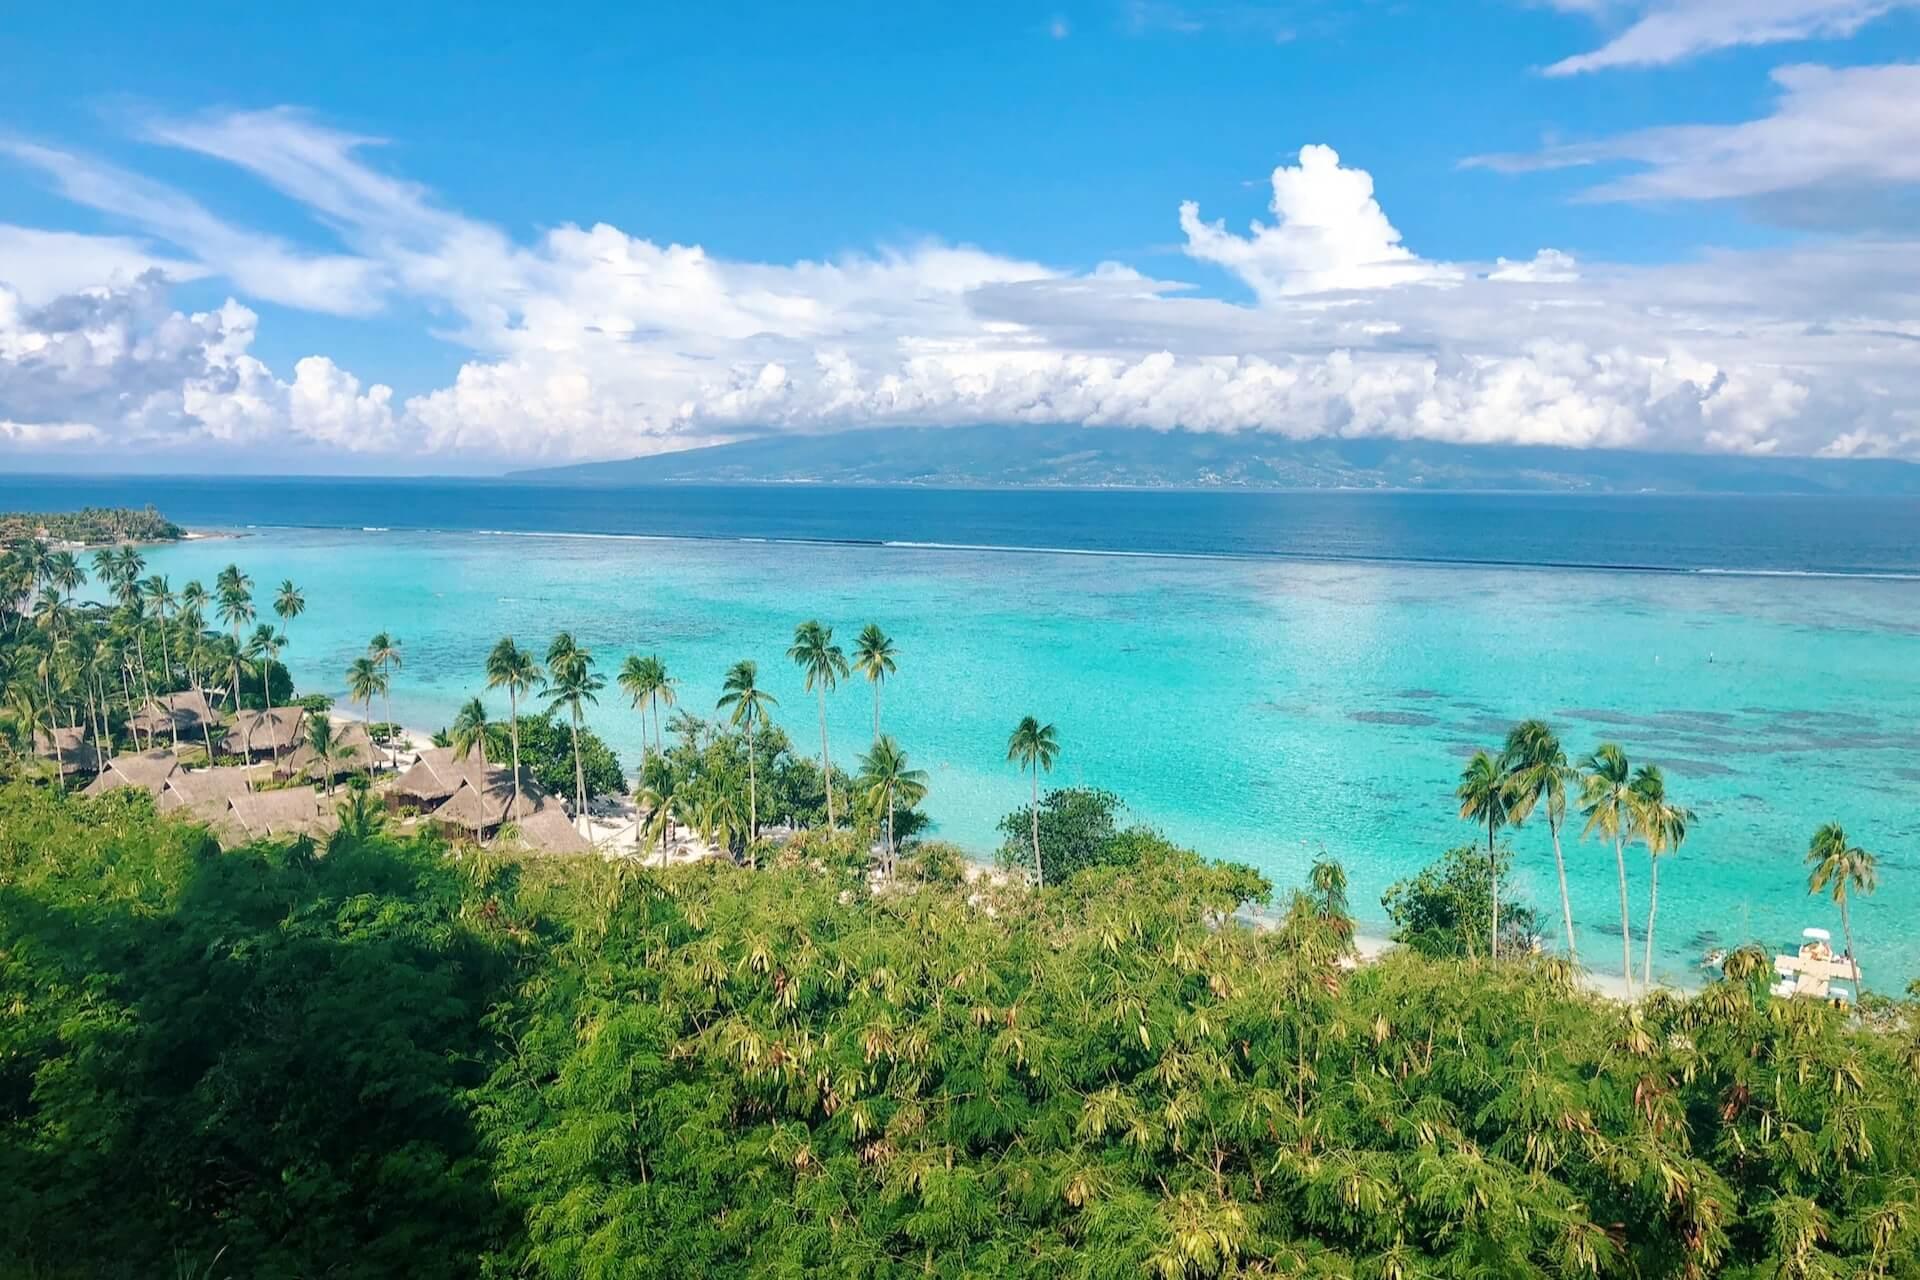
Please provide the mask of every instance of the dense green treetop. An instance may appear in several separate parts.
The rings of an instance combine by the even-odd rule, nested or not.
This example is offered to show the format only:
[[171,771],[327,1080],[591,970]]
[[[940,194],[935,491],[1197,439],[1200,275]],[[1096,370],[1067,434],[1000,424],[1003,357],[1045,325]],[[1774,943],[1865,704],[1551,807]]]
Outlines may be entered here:
[[0,544],[35,538],[90,545],[124,542],[154,542],[175,541],[185,537],[186,530],[161,516],[151,505],[141,510],[125,508],[86,508],[76,512],[48,513],[0,513]]

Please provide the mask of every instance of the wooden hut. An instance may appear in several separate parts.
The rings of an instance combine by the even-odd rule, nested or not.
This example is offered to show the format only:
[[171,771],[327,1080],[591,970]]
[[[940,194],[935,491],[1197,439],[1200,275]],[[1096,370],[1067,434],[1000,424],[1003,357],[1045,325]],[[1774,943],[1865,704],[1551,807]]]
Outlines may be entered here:
[[231,797],[223,825],[229,833],[248,839],[305,835],[316,837],[325,835],[338,826],[337,814],[317,792],[303,787],[275,791],[244,793]]
[[85,740],[85,730],[82,726],[64,727],[56,726],[51,738],[45,730],[36,729],[34,733],[34,750],[36,755],[56,762],[61,779],[84,775],[96,775],[101,769],[101,756],[97,748]]
[[84,794],[96,796],[121,787],[138,787],[146,790],[157,799],[161,796],[169,779],[179,771],[178,759],[171,750],[158,749],[144,752],[124,754],[108,758],[98,776],[84,789]]
[[306,711],[302,707],[277,707],[271,710],[243,710],[235,715],[227,748],[252,760],[271,758],[289,753],[304,741]]
[[217,741],[226,732],[202,691],[184,690],[149,699],[129,722],[131,727],[153,738],[166,737],[171,740],[175,737],[202,746],[209,736]]
[[217,824],[227,812],[233,797],[247,793],[249,769],[242,767],[216,767],[202,770],[178,770],[167,778],[156,807],[163,812],[183,812],[202,822]]
[[[363,770],[370,770],[379,758],[380,754],[365,725],[357,720],[337,725],[332,760],[332,773],[335,778]],[[317,782],[328,781],[326,761],[302,737],[300,744],[281,758],[279,774],[283,777],[298,777]]]

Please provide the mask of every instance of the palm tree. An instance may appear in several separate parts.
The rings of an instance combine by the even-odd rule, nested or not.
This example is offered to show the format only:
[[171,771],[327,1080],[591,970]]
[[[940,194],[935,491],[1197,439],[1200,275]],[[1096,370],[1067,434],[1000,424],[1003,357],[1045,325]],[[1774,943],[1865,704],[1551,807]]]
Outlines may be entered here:
[[[616,683],[630,698],[632,707],[642,715],[643,753],[650,753],[658,749],[657,709],[653,706],[667,683],[664,665],[657,656],[627,655],[616,678]],[[652,745],[647,742],[647,716],[650,709],[655,709],[655,734]],[[673,698],[671,688],[664,688],[667,702],[671,705]]]
[[[155,610],[158,617],[164,675],[163,682],[163,693],[172,692],[173,682],[169,640],[169,610],[177,608],[178,602],[166,577],[157,574],[146,579],[142,586],[145,599]],[[173,749],[177,752],[179,748],[177,719],[170,710],[168,718]]]
[[[286,641],[285,633],[276,633],[272,625],[263,623],[255,629],[246,646],[246,655],[256,660],[259,666],[265,710],[270,717],[272,711],[270,679],[271,672]],[[277,737],[271,745],[275,772],[278,766]]]
[[1032,780],[1030,813],[1036,889],[1045,887],[1038,834],[1038,778],[1041,770],[1050,771],[1059,751],[1056,729],[1052,724],[1041,725],[1034,716],[1029,715],[1022,718],[1009,738],[1006,760],[1016,762],[1031,773]]
[[371,704],[373,699],[386,691],[387,677],[370,657],[363,656],[354,660],[347,671],[347,684],[350,701],[363,705],[363,723],[371,740]]
[[216,578],[217,616],[230,627],[234,646],[231,669],[233,708],[237,713],[239,707],[239,670],[240,630],[242,626],[252,624],[255,614],[251,599],[251,579],[239,570],[237,565],[229,564]]
[[1497,962],[1499,957],[1500,895],[1499,866],[1495,843],[1497,830],[1509,822],[1511,798],[1507,777],[1494,757],[1484,751],[1476,751],[1461,774],[1456,796],[1460,802],[1459,817],[1486,825],[1490,876],[1491,910],[1490,957]]
[[1543,806],[1551,837],[1562,904],[1564,934],[1570,962],[1579,965],[1560,835],[1565,819],[1568,784],[1578,779],[1552,729],[1544,721],[1533,719],[1518,723],[1509,733],[1499,762],[1510,780],[1509,822],[1518,828],[1537,807]]
[[821,759],[829,830],[835,827],[835,813],[826,717],[826,696],[850,670],[841,647],[832,643],[832,629],[815,620],[809,620],[796,627],[788,655],[805,673],[805,688],[818,693],[822,749]]
[[1582,837],[1597,835],[1614,843],[1621,913],[1623,972],[1630,999],[1634,988],[1631,958],[1631,929],[1627,879],[1624,858],[1624,842],[1635,832],[1637,805],[1632,792],[1630,764],[1624,751],[1615,743],[1603,743],[1582,762],[1581,810],[1587,818]]
[[1658,898],[1658,867],[1663,854],[1676,851],[1685,840],[1692,815],[1689,810],[1671,803],[1667,796],[1663,773],[1656,765],[1643,765],[1636,772],[1632,783],[1636,830],[1650,856],[1650,897],[1646,928],[1643,986],[1650,991],[1652,987],[1651,969]]
[[520,741],[518,732],[517,701],[520,695],[535,688],[543,680],[543,672],[531,654],[518,648],[510,636],[499,639],[489,654],[485,666],[488,688],[505,688],[510,695],[510,730],[512,746],[513,795],[511,816],[518,816],[522,808],[520,756]]
[[321,759],[323,764],[325,793],[330,798],[334,792],[334,772],[333,761],[338,742],[333,722],[327,715],[316,714],[309,717],[306,723],[306,743]]
[[920,803],[927,795],[927,775],[924,771],[910,768],[906,754],[891,736],[881,736],[861,759],[858,781],[870,803],[881,806],[886,816],[886,855],[883,873],[889,879],[893,878],[896,854],[894,820],[896,807],[902,805],[909,809]]
[[880,741],[881,692],[884,681],[896,671],[897,651],[892,641],[877,624],[869,623],[860,633],[855,644],[853,666],[870,680],[874,690],[873,730],[875,743]]
[[486,736],[491,727],[484,704],[478,697],[469,700],[460,707],[450,727],[451,744],[457,756],[464,757],[477,751],[481,764],[486,765]]
[[281,620],[283,634],[287,629],[287,625],[299,617],[306,609],[304,595],[291,579],[283,579],[276,591],[273,609],[275,613]]
[[1808,883],[1810,895],[1829,891],[1840,910],[1857,999],[1864,994],[1850,922],[1850,898],[1854,892],[1871,895],[1877,887],[1877,861],[1872,853],[1851,844],[1839,823],[1826,823],[1818,829],[1810,842],[1806,860],[1811,867]]
[[748,834],[749,848],[757,836],[757,777],[756,770],[757,742],[756,725],[765,722],[767,709],[778,705],[776,697],[757,687],[757,666],[752,660],[741,660],[730,669],[724,681],[724,692],[717,704],[717,710],[732,709],[731,725],[744,728],[749,772],[749,794],[750,800]]
[[583,760],[580,747],[581,703],[597,703],[596,693],[605,686],[605,679],[592,671],[593,660],[590,651],[577,645],[570,632],[562,631],[555,636],[547,652],[549,711],[565,704],[570,709],[573,753],[576,777],[576,817],[584,816],[586,809]]
[[387,680],[383,691],[383,713],[388,729],[389,769],[397,770],[397,734],[392,723],[390,699],[391,671],[400,669],[403,665],[400,640],[383,631],[376,634],[369,642],[368,656],[376,663]]
[[87,581],[87,576],[72,552],[63,550],[50,556],[43,576],[48,584],[70,600]]

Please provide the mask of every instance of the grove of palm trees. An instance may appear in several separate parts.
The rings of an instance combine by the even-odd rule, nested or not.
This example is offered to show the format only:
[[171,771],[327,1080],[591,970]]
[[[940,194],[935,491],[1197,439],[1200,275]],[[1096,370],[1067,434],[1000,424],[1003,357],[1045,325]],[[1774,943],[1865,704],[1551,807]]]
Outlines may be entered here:
[[[1768,949],[1741,946],[1694,992],[1659,986],[1653,964],[1662,893],[1686,893],[1685,841],[1697,822],[1658,767],[1609,742],[1572,757],[1547,723],[1530,719],[1466,763],[1454,801],[1467,839],[1387,894],[1401,947],[1363,961],[1344,868],[1321,856],[1294,887],[1180,847],[1094,787],[1042,787],[1073,746],[1072,729],[1009,713],[1004,769],[1010,805],[998,871],[933,838],[923,805],[935,783],[887,728],[882,694],[911,697],[912,652],[869,625],[848,655],[824,621],[801,622],[787,650],[816,706],[782,708],[747,655],[703,690],[657,655],[605,656],[562,630],[541,650],[503,637],[472,672],[476,689],[506,694],[504,721],[474,696],[446,731],[454,750],[510,769],[512,821],[541,776],[578,819],[609,785],[633,789],[641,853],[692,833],[712,855],[683,865],[644,857],[534,856],[387,812],[366,784],[333,793],[338,724],[315,715],[304,732],[338,816],[326,835],[223,840],[134,787],[82,795],[34,747],[77,728],[116,754],[154,744],[135,714],[153,696],[206,690],[229,711],[297,700],[281,660],[308,602],[282,582],[265,626],[241,569],[175,589],[118,548],[96,564],[111,604],[78,603],[84,567],[28,543],[5,557],[0,645],[10,781],[0,788],[0,1201],[0,1276],[1255,1276],[1920,1276],[1920,990],[1872,992],[1873,938],[1854,938],[1851,904],[1877,886],[1878,860],[1836,822],[1819,826],[1807,848],[1807,887],[1841,924],[1856,1001],[1776,998]],[[1614,863],[1627,1000],[1583,983],[1576,920],[1564,867],[1575,856]],[[399,638],[382,633],[342,676],[354,716],[373,732],[404,669]],[[835,764],[826,708],[855,673],[871,684],[873,733],[850,772]],[[595,716],[637,715],[648,747],[630,784],[591,731]],[[1521,900],[1512,861],[1551,853],[1559,902]],[[819,718],[819,755],[787,738],[787,714]]]

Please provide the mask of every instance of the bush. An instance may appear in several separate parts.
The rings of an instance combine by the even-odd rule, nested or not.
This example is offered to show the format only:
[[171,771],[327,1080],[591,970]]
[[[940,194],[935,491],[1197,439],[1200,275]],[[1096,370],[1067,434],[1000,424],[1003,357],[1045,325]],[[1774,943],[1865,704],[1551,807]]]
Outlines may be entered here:
[[[1427,866],[1412,878],[1391,884],[1381,901],[1394,925],[1393,938],[1429,956],[1473,956],[1486,954],[1492,907],[1492,864],[1484,847],[1464,845],[1448,851],[1439,862]],[[1531,950],[1538,936],[1536,915],[1529,907],[1503,898],[1501,909],[1501,948],[1504,953],[1517,954]],[[1511,849],[1501,845],[1496,853],[1502,881],[1506,882],[1512,856]]]

